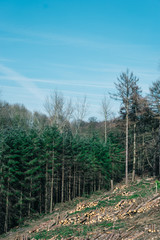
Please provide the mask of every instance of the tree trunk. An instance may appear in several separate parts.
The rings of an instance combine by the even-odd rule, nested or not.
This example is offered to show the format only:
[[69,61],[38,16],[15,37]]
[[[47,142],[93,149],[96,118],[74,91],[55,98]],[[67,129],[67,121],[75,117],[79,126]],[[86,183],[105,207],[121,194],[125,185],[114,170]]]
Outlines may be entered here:
[[54,151],[53,149],[52,162],[52,168],[51,183],[51,188],[50,193],[51,191],[50,202],[50,213],[52,213],[53,209],[53,192],[54,178]]
[[100,192],[101,188],[101,171],[99,171],[98,184],[98,189]]
[[142,176],[144,176],[145,166],[145,148],[144,150],[145,147],[144,134],[141,136],[143,137],[142,144],[142,154],[143,152],[142,157]]
[[113,191],[114,187],[113,183],[113,179],[111,179],[110,182],[111,187],[111,191]]
[[134,125],[134,136],[133,151],[133,167],[132,178],[132,182],[136,181],[135,180],[135,174],[136,160],[136,122]]
[[23,201],[22,188],[21,190],[20,203],[20,222],[22,218],[22,211]]
[[81,196],[81,183],[80,170],[79,172],[78,185],[78,196]]
[[46,162],[46,175],[45,173],[46,177],[45,175],[46,180],[45,185],[45,214],[47,214],[48,210],[48,162]]
[[9,183],[9,177],[8,179],[8,183],[6,195],[6,201],[5,216],[4,231],[6,234],[8,230],[8,224],[9,210],[9,186],[10,188]]
[[61,186],[61,201],[63,204],[64,200],[64,156],[63,154],[62,163],[62,173]]
[[105,145],[107,142],[107,122],[105,118]]
[[125,171],[126,177],[125,182],[127,186],[128,184],[128,135],[129,121],[129,115],[128,117],[129,113],[129,108],[128,110],[129,107],[127,103],[126,114],[126,162]]
[[90,186],[90,193],[92,194],[94,190],[93,186],[94,188],[94,179],[92,178]]
[[40,202],[39,206],[40,204],[40,210],[39,208],[40,215],[42,212],[42,185],[40,183],[40,187],[39,198],[39,204]]
[[96,178],[94,178],[94,193],[97,189]]
[[75,198],[76,194],[76,165],[74,162],[74,169],[73,182],[73,198]]
[[154,151],[153,155],[154,153],[153,158],[153,175],[155,178],[156,174],[156,153],[157,155],[156,149],[157,151],[156,146],[156,138],[154,134],[154,128],[152,128],[153,140]]
[[55,187],[56,195],[56,203],[58,203],[59,199],[59,183],[58,178],[58,174],[57,172],[56,181]]
[[85,175],[84,173],[83,180],[83,194],[85,194]]
[[30,216],[31,212],[31,204],[32,190],[32,177],[30,180],[30,187],[29,198],[28,211],[28,216]]
[[156,175],[156,154],[154,152],[153,161],[153,177],[157,176]]
[[71,201],[71,165],[69,168],[69,175],[68,179],[69,177],[68,182],[68,189],[69,193],[68,191],[69,198],[69,201]]

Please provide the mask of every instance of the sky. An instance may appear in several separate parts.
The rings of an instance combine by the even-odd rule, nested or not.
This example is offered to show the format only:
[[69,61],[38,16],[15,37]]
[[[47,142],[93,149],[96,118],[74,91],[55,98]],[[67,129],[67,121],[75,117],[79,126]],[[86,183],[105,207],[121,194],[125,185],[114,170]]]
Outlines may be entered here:
[[[134,73],[139,79],[139,85],[142,89],[143,95],[147,94],[152,83],[160,78],[160,0],[0,0],[0,82],[1,100],[6,101],[12,104],[17,103],[22,104],[29,110],[34,111],[45,112],[44,105],[46,97],[51,95],[55,90],[63,94],[65,100],[67,101],[71,98],[74,104],[77,101],[81,102],[86,95],[88,104],[88,113],[86,119],[93,116],[99,119],[103,119],[101,112],[101,102],[105,94],[108,96],[108,92],[115,93],[115,83],[119,75],[128,69]],[[118,115],[119,103],[109,99],[112,112]]]

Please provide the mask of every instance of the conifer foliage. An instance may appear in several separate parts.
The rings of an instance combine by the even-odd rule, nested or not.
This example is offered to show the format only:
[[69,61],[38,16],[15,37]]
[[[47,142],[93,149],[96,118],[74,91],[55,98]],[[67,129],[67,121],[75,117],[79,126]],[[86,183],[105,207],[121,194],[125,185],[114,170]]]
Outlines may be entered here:
[[[29,112],[25,107],[17,104],[13,105],[4,102],[0,102],[0,234],[8,231],[12,228],[23,223],[24,219],[32,217],[32,215],[52,213],[56,203],[70,201],[76,197],[91,193],[105,188],[110,189],[113,183],[119,181],[126,176],[126,185],[128,182],[128,174],[132,172],[132,181],[134,181],[136,174],[142,175],[147,174],[158,176],[160,175],[160,115],[160,85],[159,81],[153,83],[150,89],[150,95],[146,97],[142,97],[141,90],[138,85],[138,78],[128,71],[121,74],[115,86],[117,91],[113,97],[121,100],[121,105],[119,117],[111,119],[105,117],[104,121],[98,122],[94,116],[88,121],[82,121],[82,118],[72,122],[71,118],[73,110],[71,103],[64,105],[60,115],[55,115],[56,111],[48,116],[37,112],[33,113]],[[56,94],[54,100],[60,99],[58,107],[60,108],[63,98]],[[47,109],[51,110],[52,105],[48,101]],[[78,120],[81,120],[79,125],[77,126]],[[105,101],[105,110],[107,105]]]
[[[111,172],[109,153],[109,149],[100,137],[96,133],[91,136],[87,135],[74,134],[71,125],[66,126],[62,129],[55,125],[50,125],[50,121],[45,124],[34,125],[35,116],[24,124],[20,124],[19,120],[15,119],[14,113],[9,125],[1,122],[0,137],[0,224],[0,233],[6,232],[13,227],[23,223],[24,219],[30,217],[34,214],[44,214],[51,213],[54,209],[55,204],[59,202],[69,201],[75,197],[90,193],[108,186],[109,179]],[[5,105],[6,108],[10,108],[10,105]]]

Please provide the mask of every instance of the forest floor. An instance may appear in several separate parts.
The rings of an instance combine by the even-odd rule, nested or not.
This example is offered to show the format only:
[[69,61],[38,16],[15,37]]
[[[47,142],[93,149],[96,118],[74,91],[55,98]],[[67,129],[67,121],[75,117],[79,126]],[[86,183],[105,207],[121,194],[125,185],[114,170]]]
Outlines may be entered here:
[[130,183],[127,187],[123,182],[116,185],[113,191],[102,191],[96,192],[90,196],[77,198],[69,202],[61,204],[56,204],[53,213],[43,216],[40,218],[34,218],[25,222],[23,226],[12,229],[9,233],[0,236],[0,239],[5,240],[23,240],[48,239],[52,240],[57,239],[76,240],[81,239],[115,240],[126,239],[135,240],[139,240],[143,239],[147,240],[152,239],[160,239],[160,189],[156,190],[156,181],[152,178],[138,179],[138,178],[134,183]]

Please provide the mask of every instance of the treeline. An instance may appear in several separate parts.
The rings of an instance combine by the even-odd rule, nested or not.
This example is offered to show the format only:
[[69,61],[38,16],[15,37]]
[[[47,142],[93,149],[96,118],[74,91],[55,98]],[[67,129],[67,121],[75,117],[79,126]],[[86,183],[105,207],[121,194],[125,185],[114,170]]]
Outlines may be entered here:
[[[96,131],[91,130],[89,126],[84,126],[86,134],[75,133],[75,126],[68,123],[68,121],[62,129],[55,124],[50,125],[50,119],[43,115],[36,113],[32,114],[22,106],[16,105],[10,105],[2,102],[0,105],[0,128],[0,197],[0,229],[1,233],[6,232],[11,228],[23,222],[25,217],[29,217],[33,214],[38,213],[47,213],[52,212],[55,204],[59,202],[69,201],[75,197],[84,195],[100,189],[108,187],[111,174],[116,167],[119,174],[114,176],[117,181],[123,176],[123,148],[122,144],[113,140],[118,138],[119,131],[113,132],[109,134],[108,139],[110,142],[110,149],[108,144],[104,144],[104,142]],[[118,162],[113,165],[112,160],[117,158]],[[113,156],[113,151],[117,151],[117,155]],[[121,168],[119,168],[119,164],[122,160]],[[88,128],[88,133],[85,129]]]
[[[126,73],[122,73],[115,84],[115,94],[111,94],[111,97],[121,101],[120,114],[118,118],[111,118],[111,112],[106,96],[102,101],[102,110],[104,121],[98,122],[94,116],[87,121],[84,120],[87,109],[86,98],[81,102],[77,102],[73,108],[71,101],[66,102],[63,96],[57,92],[46,99],[45,106],[48,116],[37,112],[33,113],[29,112],[25,107],[17,104],[13,105],[0,101],[0,233],[6,232],[11,228],[20,224],[27,218],[34,214],[38,214],[51,213],[56,203],[60,202],[69,201],[76,197],[91,193],[97,190],[111,187],[111,182],[116,182],[121,180],[125,176],[127,185],[129,172],[132,176],[132,182],[135,178],[135,174],[159,176],[160,170],[160,81],[153,82],[150,88],[150,93],[147,97],[142,97],[142,92],[138,85],[138,80],[133,74],[128,71]],[[75,117],[73,121],[73,113]]]

